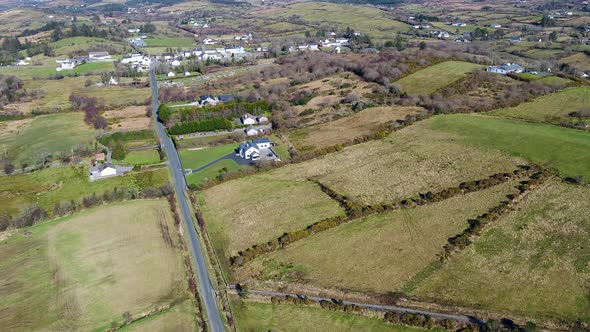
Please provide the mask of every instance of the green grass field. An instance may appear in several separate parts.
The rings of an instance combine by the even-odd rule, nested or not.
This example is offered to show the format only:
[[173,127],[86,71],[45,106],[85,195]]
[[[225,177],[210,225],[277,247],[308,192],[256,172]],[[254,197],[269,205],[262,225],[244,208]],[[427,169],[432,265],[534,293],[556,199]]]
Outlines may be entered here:
[[446,115],[435,117],[432,121],[430,127],[432,129],[457,135],[466,144],[486,148],[502,150],[514,155],[554,168],[563,176],[582,176],[586,179],[590,179],[590,133],[544,124],[528,123],[495,117],[476,115]]
[[395,82],[400,85],[403,91],[409,94],[424,95],[428,95],[462,78],[471,72],[484,68],[484,66],[467,62],[457,61],[447,61],[440,63],[418,71]]
[[[378,318],[325,310],[317,307],[306,307],[287,304],[276,305],[269,303],[263,303],[247,301],[243,301],[236,297],[232,297],[232,307],[238,331],[243,332],[274,331],[321,331],[330,332],[353,331],[388,331],[403,332],[426,331],[421,329],[389,324]],[[435,329],[430,331],[441,331]]]
[[204,148],[196,150],[180,150],[179,153],[181,160],[183,168],[188,169],[195,169],[226,155],[234,152],[234,150],[238,147],[237,143],[229,144]]
[[78,66],[71,70],[63,70],[58,73],[65,75],[71,75],[69,74],[78,75],[85,75],[91,73],[98,73],[114,71],[115,67],[113,62],[87,62],[89,63],[82,64]]
[[[8,153],[8,157],[18,164],[26,162],[30,165],[37,164],[40,156],[44,154],[55,155],[59,153],[70,153],[71,149],[78,145],[92,145],[94,141],[94,130],[88,126],[83,122],[84,113],[63,113],[36,117],[31,121],[15,129],[4,131],[0,134],[0,147],[6,148]],[[12,124],[6,123],[8,130]]]
[[195,47],[197,42],[192,38],[184,37],[158,37],[156,38],[148,38],[144,40],[149,47],[170,47],[174,48]]
[[130,165],[145,165],[156,164],[161,162],[159,153],[154,148],[150,150],[146,150],[132,151],[127,153],[125,157],[122,161],[123,164]]
[[88,52],[89,49],[94,48],[98,48],[102,45],[108,45],[111,50],[114,46],[121,54],[125,48],[124,44],[113,41],[95,37],[85,37],[79,36],[75,37],[65,38],[56,42],[53,42],[48,45],[53,49],[53,51],[56,56],[65,56],[74,53]]
[[186,176],[187,183],[190,184],[199,185],[207,180],[214,179],[219,175],[221,171],[233,172],[248,166],[242,166],[238,165],[235,161],[228,159],[224,159],[198,172],[190,174]]
[[235,255],[238,251],[263,241],[268,241],[281,235],[286,232],[300,229],[323,219],[344,213],[338,203],[322,192],[319,186],[305,180],[280,180],[268,173],[264,173],[223,183],[203,191],[200,198],[209,233],[219,254],[228,257]]
[[543,319],[590,322],[590,299],[587,294],[590,281],[590,210],[587,205],[590,198],[590,188],[565,184],[557,180],[551,180],[525,198],[518,208],[496,222],[473,245],[451,259],[440,271],[423,281],[413,293],[419,297],[466,306],[491,310],[498,313]]
[[0,214],[18,215],[23,208],[34,203],[38,204],[51,214],[55,203],[73,200],[78,201],[84,196],[103,193],[105,191],[123,187],[139,189],[150,187],[159,187],[169,182],[168,177],[168,171],[164,169],[138,173],[105,179],[93,182],[88,182],[88,167],[65,167],[51,168],[23,175],[17,175],[0,177]]
[[[179,240],[176,234],[167,200],[145,200],[118,203],[96,208],[19,231],[0,244],[3,253],[0,259],[0,314],[0,325],[7,330],[78,330],[93,331],[104,330],[123,322],[123,314],[128,311],[133,317],[162,305],[180,303],[188,298],[184,267],[178,248]],[[191,323],[193,314],[189,311],[177,319]]]
[[[326,3],[317,3],[310,2],[291,4],[279,9],[263,10],[256,12],[257,17],[266,18],[270,17],[284,21],[289,17],[293,15],[298,15],[305,21],[312,24],[333,24],[343,31],[348,27],[353,27],[357,30],[376,38],[393,39],[396,32],[404,32],[410,29],[409,25],[399,21],[394,20],[378,9],[366,6]],[[354,16],[349,14],[354,12]]]
[[365,292],[386,293],[400,289],[404,283],[435,261],[449,238],[461,232],[467,225],[467,220],[484,212],[504,199],[506,194],[513,192],[516,181],[510,181],[501,185],[462,196],[458,196],[426,206],[374,215],[331,229],[295,243],[283,250],[258,258],[236,272],[238,282],[250,278],[277,281],[299,281],[325,288],[337,288]]
[[491,113],[492,114],[510,118],[515,118],[543,122],[552,122],[567,121],[565,122],[579,121],[575,118],[569,117],[568,113],[577,111],[583,108],[590,108],[590,87],[585,86],[581,87],[571,88],[540,97],[530,102],[524,103],[514,107],[497,110]]

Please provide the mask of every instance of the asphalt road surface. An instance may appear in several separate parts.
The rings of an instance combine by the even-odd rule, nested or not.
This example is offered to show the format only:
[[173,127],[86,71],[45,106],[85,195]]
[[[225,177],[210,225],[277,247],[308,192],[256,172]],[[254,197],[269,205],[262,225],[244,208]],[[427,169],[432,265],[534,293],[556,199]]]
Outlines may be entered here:
[[197,234],[193,224],[190,210],[185,196],[186,184],[184,174],[179,157],[171,138],[168,136],[162,123],[157,121],[157,111],[159,107],[157,81],[155,75],[155,65],[152,65],[150,72],[150,77],[152,98],[153,116],[157,133],[162,147],[165,151],[173,174],[175,190],[184,223],[186,227],[189,240],[189,243],[196,268],[199,286],[199,292],[203,300],[206,313],[204,314],[208,319],[208,324],[212,332],[224,331],[224,326],[221,319],[220,313],[216,304],[216,296],[214,288],[211,282]]

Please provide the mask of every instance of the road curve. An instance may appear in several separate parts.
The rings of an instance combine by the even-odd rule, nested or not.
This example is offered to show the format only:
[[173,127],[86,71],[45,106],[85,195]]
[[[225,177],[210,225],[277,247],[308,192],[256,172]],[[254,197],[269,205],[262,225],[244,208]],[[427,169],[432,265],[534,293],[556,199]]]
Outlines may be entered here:
[[[383,305],[363,303],[347,301],[342,301],[342,304],[359,306],[367,309],[379,311],[388,311],[402,313],[407,313],[427,315],[439,319],[446,319],[468,323],[473,323],[478,325],[482,324],[482,321],[474,317],[463,315],[441,313],[403,307],[388,305]],[[298,297],[302,295],[281,292],[249,289],[247,293],[269,297],[283,297],[287,296]],[[309,299],[315,302],[326,301],[333,301],[333,299],[313,296],[305,296]],[[229,285],[230,289],[235,290],[237,285]]]
[[162,147],[165,151],[169,161],[174,181],[175,190],[184,223],[186,227],[194,263],[197,272],[199,287],[199,292],[203,300],[209,327],[214,332],[219,332],[224,331],[224,326],[221,319],[220,313],[216,304],[216,296],[214,288],[211,282],[199,241],[192,219],[191,212],[185,196],[186,183],[183,171],[178,154],[171,138],[168,136],[162,123],[157,120],[158,109],[159,105],[158,98],[158,87],[155,72],[155,63],[150,67],[150,78],[152,98],[153,117],[156,130]]

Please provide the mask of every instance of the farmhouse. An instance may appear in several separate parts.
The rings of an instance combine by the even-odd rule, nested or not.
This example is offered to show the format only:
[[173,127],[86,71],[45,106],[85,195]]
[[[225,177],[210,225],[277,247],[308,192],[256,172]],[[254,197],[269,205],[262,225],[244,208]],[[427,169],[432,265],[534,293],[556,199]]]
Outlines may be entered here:
[[176,76],[174,72],[170,71],[167,75],[167,77],[175,77]]
[[130,41],[131,44],[137,47],[146,47],[147,45],[145,41],[140,38],[135,38]]
[[259,131],[252,126],[250,126],[244,130],[244,133],[248,136],[257,136],[259,133]]
[[523,67],[517,64],[513,63],[508,63],[496,66],[491,66],[486,69],[486,71],[503,75],[506,75],[510,73],[521,73],[525,70],[524,69]]
[[99,179],[122,175],[127,173],[133,169],[133,167],[128,167],[118,166],[108,162],[100,164],[95,164],[90,170],[89,177],[90,181],[98,180]]

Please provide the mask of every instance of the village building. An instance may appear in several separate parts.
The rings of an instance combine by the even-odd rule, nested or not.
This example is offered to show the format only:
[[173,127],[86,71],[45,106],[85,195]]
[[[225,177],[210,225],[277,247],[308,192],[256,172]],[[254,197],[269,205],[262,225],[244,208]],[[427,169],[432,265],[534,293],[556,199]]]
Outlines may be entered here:
[[491,66],[486,69],[487,72],[495,73],[503,75],[507,75],[507,74],[511,73],[515,74],[524,72],[524,67],[514,63],[508,63],[504,64],[495,66]]

